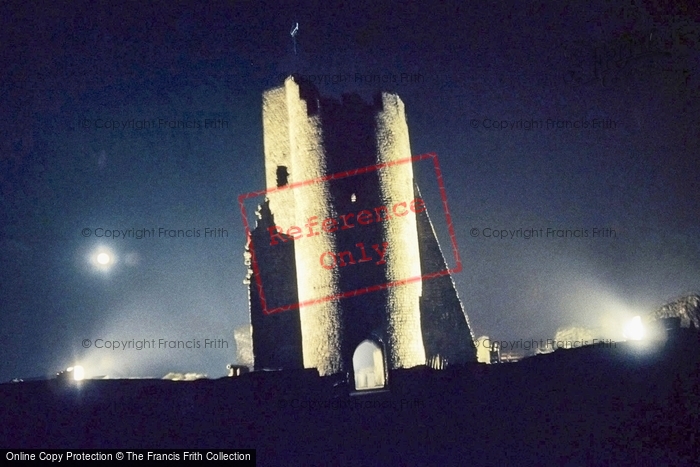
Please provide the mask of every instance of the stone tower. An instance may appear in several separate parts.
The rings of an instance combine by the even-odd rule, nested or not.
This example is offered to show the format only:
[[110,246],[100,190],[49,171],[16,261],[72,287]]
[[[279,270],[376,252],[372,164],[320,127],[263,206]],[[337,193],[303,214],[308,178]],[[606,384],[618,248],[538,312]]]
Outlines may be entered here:
[[[317,368],[321,375],[352,373],[353,354],[360,343],[368,339],[381,348],[386,369],[408,368],[441,358],[453,364],[476,360],[476,351],[467,320],[450,275],[422,281],[421,275],[445,268],[445,262],[413,176],[409,138],[403,103],[396,94],[381,93],[369,105],[356,95],[344,95],[341,102],[321,97],[313,86],[291,75],[282,86],[263,93],[263,124],[267,195],[257,212],[258,220],[247,249],[255,368]],[[280,307],[284,310],[269,314],[263,312]]]

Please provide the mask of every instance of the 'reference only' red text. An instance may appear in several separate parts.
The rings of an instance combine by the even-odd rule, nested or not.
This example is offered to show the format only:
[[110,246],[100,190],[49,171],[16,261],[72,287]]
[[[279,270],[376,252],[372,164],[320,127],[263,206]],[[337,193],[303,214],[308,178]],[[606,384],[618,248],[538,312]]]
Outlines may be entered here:
[[[417,198],[409,203],[403,202],[395,203],[390,211],[386,206],[381,206],[376,208],[372,211],[366,210],[359,211],[357,214],[351,213],[339,216],[336,218],[331,217],[323,220],[320,225],[322,231],[328,233],[336,232],[338,230],[347,230],[355,227],[358,225],[368,225],[374,222],[380,222],[392,219],[391,212],[396,217],[402,217],[408,214],[409,212],[418,213],[425,211],[425,205],[422,199]],[[289,227],[286,232],[280,226],[273,226],[268,228],[271,240],[270,245],[278,245],[279,241],[284,242],[288,241],[290,236],[292,240],[298,240],[304,237],[311,237],[322,233],[315,229],[319,224],[317,215],[309,218],[304,226],[307,230],[305,236],[303,227],[295,226]],[[357,222],[357,224],[352,223],[353,217]],[[281,235],[286,234],[286,238]]]

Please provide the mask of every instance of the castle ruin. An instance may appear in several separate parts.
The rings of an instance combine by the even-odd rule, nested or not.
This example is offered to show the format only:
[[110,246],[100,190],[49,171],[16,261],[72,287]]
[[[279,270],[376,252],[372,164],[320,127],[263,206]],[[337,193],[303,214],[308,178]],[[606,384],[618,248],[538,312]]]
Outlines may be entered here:
[[[266,187],[265,200],[258,206],[256,227],[250,232],[246,253],[255,370],[317,368],[320,375],[353,374],[353,357],[359,345],[367,340],[375,346],[374,363],[383,362],[384,371],[439,362],[439,367],[476,361],[476,349],[467,318],[450,275],[425,276],[448,268],[414,177],[412,163],[397,163],[411,158],[408,129],[403,103],[396,94],[380,93],[370,105],[356,95],[344,95],[341,101],[320,96],[314,86],[290,75],[282,86],[266,91],[263,96],[263,122]],[[356,172],[360,168],[374,166],[380,169]],[[323,179],[333,174],[350,174],[333,179]],[[383,377],[377,376],[376,381],[387,382]]]

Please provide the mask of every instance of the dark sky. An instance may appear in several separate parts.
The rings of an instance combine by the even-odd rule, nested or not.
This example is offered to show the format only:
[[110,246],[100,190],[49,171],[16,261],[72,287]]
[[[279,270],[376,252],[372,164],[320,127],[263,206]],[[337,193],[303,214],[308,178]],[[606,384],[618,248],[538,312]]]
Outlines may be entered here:
[[[248,321],[243,250],[245,237],[237,197],[264,188],[261,94],[294,70],[309,77],[345,77],[341,83],[319,82],[323,95],[357,92],[367,100],[377,90],[397,92],[405,103],[413,155],[434,152],[438,155],[464,270],[453,277],[475,333],[501,339],[548,339],[562,326],[581,325],[618,340],[624,322],[686,292],[700,290],[700,201],[698,180],[700,123],[700,17],[692,2],[557,2],[436,2],[390,7],[381,2],[316,3],[281,8],[274,2],[229,2],[176,6],[170,3],[5,3],[0,18],[0,283],[0,380],[46,374],[82,362],[90,375],[161,376],[170,371],[204,373],[217,378],[236,357],[232,330]],[[225,238],[95,238],[95,229],[226,229]],[[200,349],[111,350],[94,348],[97,340],[197,340]],[[446,255],[450,250],[440,205],[434,202],[435,176],[429,164],[415,166]],[[489,229],[521,229],[543,229],[544,238],[488,238]],[[115,262],[109,271],[98,271],[89,261],[100,248],[111,250]],[[547,238],[547,229],[587,231],[588,237]],[[201,122],[201,128],[168,128],[173,121]],[[204,349],[204,339],[223,340],[229,347]],[[222,128],[203,128],[207,118],[227,121]],[[593,229],[614,229],[615,237],[593,237]],[[296,56],[289,31],[299,21]]]

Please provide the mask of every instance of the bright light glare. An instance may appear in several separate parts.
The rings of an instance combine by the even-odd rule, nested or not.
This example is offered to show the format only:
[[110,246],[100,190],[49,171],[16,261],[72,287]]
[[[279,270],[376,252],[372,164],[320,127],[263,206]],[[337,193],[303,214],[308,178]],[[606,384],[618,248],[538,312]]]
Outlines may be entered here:
[[73,368],[73,379],[77,381],[80,381],[84,379],[85,375],[84,369],[82,366],[78,365],[74,367]]
[[631,340],[640,340],[644,338],[645,334],[645,330],[641,320],[641,316],[636,316],[625,325],[624,332],[624,338]]
[[84,379],[85,375],[84,369],[81,365],[77,365],[73,367],[69,367],[66,369],[66,373],[71,373],[72,375],[72,379],[76,381],[81,381]]
[[116,257],[114,253],[109,249],[105,247],[100,247],[93,251],[90,255],[89,260],[92,264],[94,269],[105,272],[109,271],[115,265],[116,261]]

